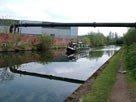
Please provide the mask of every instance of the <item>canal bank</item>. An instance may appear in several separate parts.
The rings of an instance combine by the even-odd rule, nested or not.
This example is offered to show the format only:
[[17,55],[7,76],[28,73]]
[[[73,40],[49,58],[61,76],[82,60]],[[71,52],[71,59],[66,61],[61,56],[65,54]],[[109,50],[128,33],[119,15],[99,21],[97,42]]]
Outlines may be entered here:
[[57,49],[62,48],[64,49],[70,41],[70,39],[56,38],[51,37],[46,35],[46,34],[37,35],[31,34],[20,34],[14,33],[16,34],[2,33],[0,31],[0,52],[6,52],[21,51],[30,51],[35,50],[43,48],[42,47],[46,49],[51,48]]
[[[112,85],[115,81],[115,77],[119,66],[119,59],[121,51],[118,51],[96,71],[92,76],[88,78],[84,84],[83,84],[70,95],[65,101],[65,102],[107,102],[105,101],[103,100],[106,100],[108,96],[108,95],[110,92]],[[102,100],[100,101],[98,97],[102,97],[103,101],[102,101]],[[98,99],[99,101],[96,100]]]
[[64,101],[69,102],[136,102],[136,88],[135,86],[136,84],[134,80],[130,75],[130,71],[129,70],[125,71],[126,70],[125,65],[124,57],[123,53],[124,49],[122,49],[117,53],[99,68],[103,70],[99,70],[83,84],[74,92]]

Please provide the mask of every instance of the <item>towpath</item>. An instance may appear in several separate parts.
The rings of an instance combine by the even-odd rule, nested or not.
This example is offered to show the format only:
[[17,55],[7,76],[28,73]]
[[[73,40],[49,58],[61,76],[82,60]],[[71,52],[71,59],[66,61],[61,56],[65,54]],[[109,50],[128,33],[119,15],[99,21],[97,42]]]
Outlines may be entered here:
[[122,58],[120,58],[120,68],[117,75],[117,79],[112,89],[111,95],[109,99],[109,102],[136,102],[136,98],[133,96],[135,96],[133,91],[125,76],[126,71],[125,73],[124,68],[124,64]]

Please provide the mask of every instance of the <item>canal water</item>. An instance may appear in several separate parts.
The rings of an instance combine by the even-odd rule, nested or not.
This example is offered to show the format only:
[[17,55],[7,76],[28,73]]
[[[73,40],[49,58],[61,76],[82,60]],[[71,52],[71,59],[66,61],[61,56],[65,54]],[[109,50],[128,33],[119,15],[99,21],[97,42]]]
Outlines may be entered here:
[[[79,80],[84,81],[90,77],[96,70],[114,54],[121,47],[113,46],[106,46],[102,48],[94,48],[89,51],[79,53],[71,55],[65,55],[65,51],[63,50],[55,50],[43,52],[10,52],[0,53],[0,102],[62,102],[73,92],[82,84]],[[71,79],[76,79],[73,81],[69,80]]]

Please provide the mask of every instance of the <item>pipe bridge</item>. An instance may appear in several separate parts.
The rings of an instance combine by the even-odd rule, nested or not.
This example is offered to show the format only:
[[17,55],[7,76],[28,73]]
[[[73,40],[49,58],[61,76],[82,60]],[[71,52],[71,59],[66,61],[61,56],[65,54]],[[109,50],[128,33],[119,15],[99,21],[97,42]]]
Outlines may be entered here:
[[15,32],[18,27],[135,27],[136,29],[136,23],[95,23],[97,22],[89,23],[54,23],[50,22],[52,23],[29,23],[19,24],[15,24],[10,26],[9,31],[10,33]]

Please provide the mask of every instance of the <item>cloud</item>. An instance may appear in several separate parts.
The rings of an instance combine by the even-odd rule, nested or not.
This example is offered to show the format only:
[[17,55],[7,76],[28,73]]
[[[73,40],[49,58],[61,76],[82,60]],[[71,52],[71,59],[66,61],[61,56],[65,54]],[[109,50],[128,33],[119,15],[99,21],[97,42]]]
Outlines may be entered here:
[[[5,1],[6,0],[1,0],[2,7],[1,5],[0,9],[6,12],[7,14],[8,10],[10,10],[18,16],[30,17],[31,19],[33,18],[39,20],[43,20],[66,19],[66,22],[120,22],[118,21],[122,22],[126,21],[127,22],[132,22],[136,19],[133,17],[136,17],[133,12],[129,12],[135,9],[134,0],[111,0],[83,0],[85,1],[81,0],[9,0],[9,2]],[[10,16],[10,11],[9,14]]]
[[[20,19],[33,20],[42,21],[61,22],[135,22],[136,20],[136,15],[134,11],[136,8],[135,4],[135,0],[7,0],[1,0],[0,13],[0,17],[6,16],[11,18]],[[85,28],[80,28],[79,33],[80,34],[86,33],[92,30],[97,30],[99,29],[100,31],[105,32],[106,30],[105,28],[89,28],[83,29]],[[107,28],[107,32],[108,31],[112,30],[122,33],[126,31],[126,29],[122,28],[119,30],[120,29]]]
[[72,18],[69,16],[67,16],[55,13],[51,12],[46,10],[46,12],[48,15],[51,21],[52,20],[55,22],[61,22],[70,21]]

